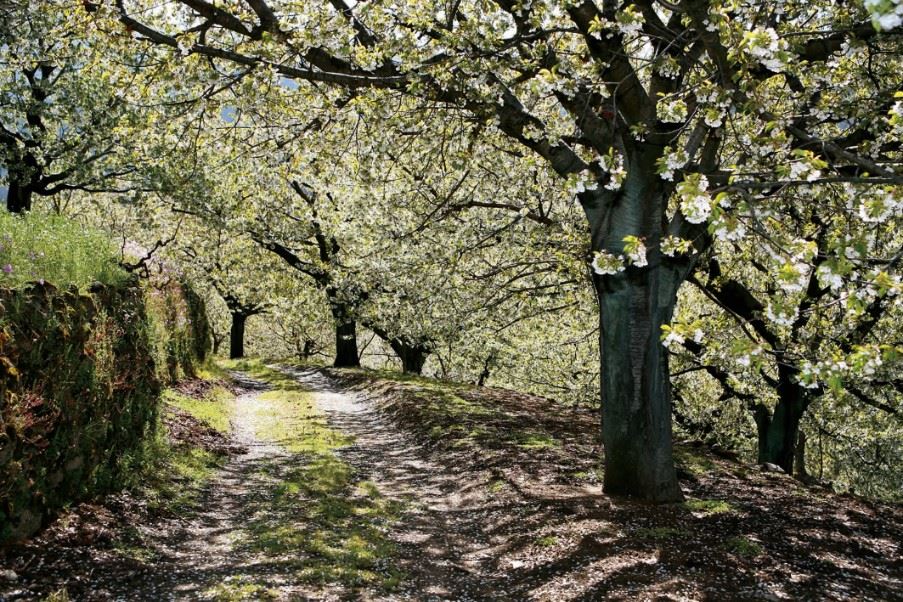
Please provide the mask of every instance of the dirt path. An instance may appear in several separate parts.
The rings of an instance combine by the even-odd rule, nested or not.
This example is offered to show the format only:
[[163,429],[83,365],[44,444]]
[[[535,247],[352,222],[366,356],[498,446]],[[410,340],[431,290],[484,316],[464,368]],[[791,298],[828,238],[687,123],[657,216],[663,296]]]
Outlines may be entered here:
[[252,526],[269,516],[275,524],[286,514],[276,491],[290,481],[289,474],[309,458],[258,436],[268,405],[261,397],[267,385],[236,375],[244,387],[252,390],[236,399],[231,420],[234,437],[248,452],[234,457],[211,484],[200,511],[165,538],[154,543],[164,562],[114,595],[128,600],[259,599],[294,600],[477,600],[506,598],[502,580],[480,561],[493,546],[480,529],[486,509],[467,509],[466,484],[458,481],[444,468],[428,461],[424,450],[377,413],[375,402],[363,396],[338,390],[321,374],[312,370],[286,371],[313,396],[314,407],[325,415],[329,427],[349,437],[354,443],[335,449],[335,455],[353,471],[353,481],[372,484],[382,501],[400,508],[399,518],[388,524],[371,525],[385,532],[392,547],[391,562],[393,572],[403,575],[401,586],[388,590],[366,584],[352,587],[326,583],[316,585],[298,575],[305,563],[287,546],[272,545],[262,549],[244,544],[262,534]]
[[263,403],[260,394],[270,388],[264,383],[234,373],[233,377],[248,392],[234,399],[231,420],[233,438],[246,452],[232,458],[209,487],[199,511],[169,536],[153,542],[164,561],[156,570],[147,572],[141,581],[131,584],[118,595],[127,599],[140,600],[180,600],[240,597],[243,590],[251,599],[261,583],[289,597],[292,593],[291,574],[277,560],[260,555],[249,555],[236,544],[245,536],[245,527],[253,509],[267,506],[270,487],[265,469],[275,464],[283,464],[291,461],[291,455],[281,446],[258,437],[256,433]]
[[385,497],[404,505],[402,519],[392,526],[390,537],[397,546],[396,563],[405,576],[402,588],[392,594],[377,597],[389,600],[467,600],[507,599],[504,574],[499,574],[489,560],[494,557],[495,546],[484,528],[492,511],[483,504],[469,504],[475,483],[468,481],[466,476],[430,461],[424,449],[377,411],[375,401],[362,395],[341,391],[319,372],[312,370],[292,370],[288,372],[314,394],[318,408],[325,413],[331,426],[353,437],[355,443],[337,450],[337,455],[355,469],[358,479],[372,482]]

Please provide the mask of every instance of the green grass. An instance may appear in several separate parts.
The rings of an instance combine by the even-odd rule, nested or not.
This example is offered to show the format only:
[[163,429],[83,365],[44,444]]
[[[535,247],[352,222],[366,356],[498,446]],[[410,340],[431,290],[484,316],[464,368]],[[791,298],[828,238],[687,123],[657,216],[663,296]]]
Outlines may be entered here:
[[506,486],[505,481],[501,479],[497,479],[490,482],[487,486],[488,491],[491,493],[498,493],[504,490]]
[[255,600],[276,600],[279,596],[279,592],[268,588],[262,585],[247,581],[245,578],[239,578],[226,581],[204,591],[204,598],[220,602],[241,602]]
[[325,453],[334,448],[351,444],[354,439],[328,427],[326,418],[315,409],[312,393],[304,391],[290,391],[283,388],[260,394],[258,398],[262,403],[256,409],[256,437],[276,443],[291,452]]
[[396,546],[385,535],[385,527],[396,520],[401,509],[400,504],[384,499],[372,483],[355,481],[353,469],[331,453],[320,453],[308,458],[308,462],[283,474],[274,474],[268,499],[258,507],[249,509],[248,535],[244,544],[250,552],[294,560],[297,575],[305,581],[318,584],[337,583],[350,587],[373,585],[391,589],[399,584],[403,575],[391,565]]
[[756,542],[741,536],[728,540],[726,547],[729,551],[745,558],[752,558],[760,555],[764,553],[764,550],[762,546]]
[[171,389],[164,391],[163,396],[164,402],[188,413],[198,420],[205,423],[221,433],[228,433],[230,429],[230,404],[235,395],[222,387],[214,387],[203,399],[197,399],[181,394]]
[[674,455],[676,464],[692,474],[698,476],[703,476],[718,470],[718,465],[710,458],[700,453],[698,453],[686,448],[675,448]]
[[122,284],[129,275],[118,265],[119,253],[108,235],[63,217],[39,212],[17,215],[2,211],[0,215],[0,286],[17,287],[32,281],[46,281],[60,287],[72,285],[84,288],[96,281],[109,285]]
[[734,512],[735,508],[728,502],[723,500],[705,499],[689,500],[683,504],[685,508],[691,511],[703,513],[705,515],[711,515]]
[[549,435],[544,433],[525,431],[516,431],[508,438],[512,441],[519,447],[527,449],[538,449],[558,447],[560,443]]
[[175,446],[170,443],[162,425],[158,422],[152,434],[146,437],[142,445],[123,457],[118,472],[123,477],[118,487],[135,491],[146,500],[149,508],[168,514],[195,511],[202,491],[225,463],[225,457],[200,448],[181,445]]
[[550,547],[555,546],[558,542],[558,538],[550,535],[551,536],[545,536],[541,537],[536,540],[536,545],[543,547]]

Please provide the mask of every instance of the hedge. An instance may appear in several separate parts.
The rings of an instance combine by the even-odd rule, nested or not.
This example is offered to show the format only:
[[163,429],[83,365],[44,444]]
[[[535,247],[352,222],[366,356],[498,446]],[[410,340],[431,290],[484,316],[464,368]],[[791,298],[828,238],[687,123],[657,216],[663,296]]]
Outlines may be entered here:
[[82,293],[75,286],[62,291],[50,284],[36,283],[13,289],[0,289],[0,499],[0,541],[18,540],[35,533],[62,506],[115,488],[121,477],[122,459],[140,446],[158,425],[160,389],[166,381],[191,374],[209,352],[209,331],[202,301],[184,285],[172,284],[153,288],[130,279],[124,285],[108,286],[96,284]]

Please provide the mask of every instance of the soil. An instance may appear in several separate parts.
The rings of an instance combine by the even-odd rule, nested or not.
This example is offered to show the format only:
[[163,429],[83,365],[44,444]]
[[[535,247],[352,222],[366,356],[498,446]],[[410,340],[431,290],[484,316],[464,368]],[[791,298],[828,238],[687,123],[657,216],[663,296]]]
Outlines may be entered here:
[[[174,419],[193,441],[227,450],[230,460],[205,493],[198,513],[165,518],[146,511],[141,500],[122,494],[73,509],[30,543],[5,550],[0,560],[0,600],[31,600],[65,586],[73,600],[166,600],[225,599],[214,590],[223,583],[252,583],[266,586],[231,599],[328,600],[796,600],[903,600],[903,509],[828,492],[687,446],[680,448],[685,504],[650,506],[601,494],[597,417],[587,409],[564,409],[549,400],[492,388],[458,391],[460,399],[494,409],[492,413],[436,415],[426,411],[430,390],[358,372],[297,369],[290,374],[315,395],[316,406],[326,414],[330,427],[353,437],[353,443],[335,451],[338,457],[353,468],[355,480],[371,482],[382,496],[404,508],[397,520],[383,528],[393,544],[392,568],[404,576],[397,588],[302,581],[288,559],[235,546],[247,525],[249,508],[268,509],[273,483],[260,475],[288,475],[299,457],[255,436],[259,395],[267,385],[239,376],[243,392],[235,404],[232,441],[204,441],[212,436],[183,415]],[[126,558],[113,544],[127,530],[135,530],[155,553],[152,559]],[[452,427],[468,436],[445,436]]]

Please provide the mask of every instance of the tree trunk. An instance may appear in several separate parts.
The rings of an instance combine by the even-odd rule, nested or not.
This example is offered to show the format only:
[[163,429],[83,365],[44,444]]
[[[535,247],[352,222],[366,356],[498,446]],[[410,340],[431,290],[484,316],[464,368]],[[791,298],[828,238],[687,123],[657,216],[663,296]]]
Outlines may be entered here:
[[16,180],[10,178],[8,189],[7,200],[6,202],[8,211],[12,213],[23,213],[31,210],[32,206],[32,189],[28,186],[23,186]]
[[800,480],[805,481],[809,480],[810,476],[806,467],[806,445],[807,439],[804,431],[800,430],[798,434],[794,463],[794,476]]
[[417,344],[411,345],[400,339],[391,339],[390,345],[401,361],[403,373],[414,374],[420,375],[430,351],[427,347],[421,344]]
[[650,267],[630,269],[614,276],[595,277],[600,308],[600,328],[602,407],[602,431],[605,454],[604,490],[609,494],[626,495],[658,503],[683,500],[673,461],[670,382],[667,351],[661,343],[661,326],[670,322],[676,302],[677,278],[676,273],[654,265],[650,256]]
[[356,336],[356,322],[352,320],[348,320],[340,322],[337,319],[336,330],[336,352],[334,364],[335,367],[360,367],[360,362],[358,352]]
[[788,474],[793,474],[796,444],[798,438],[800,422],[809,404],[809,397],[804,389],[797,382],[797,369],[786,365],[780,365],[778,369],[779,384],[777,390],[779,399],[774,411],[770,412],[764,405],[758,405],[755,410],[755,418],[758,434],[758,463],[774,463],[779,466]]
[[793,474],[795,450],[801,420],[809,404],[809,398],[805,391],[796,381],[797,372],[794,368],[781,365],[779,369],[778,402],[773,412],[763,405],[758,405],[755,409],[754,417],[757,425],[758,439],[758,462],[777,464],[788,474]]
[[232,321],[230,333],[230,359],[239,359],[244,357],[244,339],[247,316],[242,313],[231,313]]

